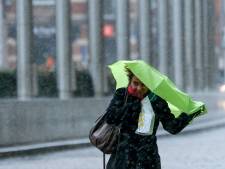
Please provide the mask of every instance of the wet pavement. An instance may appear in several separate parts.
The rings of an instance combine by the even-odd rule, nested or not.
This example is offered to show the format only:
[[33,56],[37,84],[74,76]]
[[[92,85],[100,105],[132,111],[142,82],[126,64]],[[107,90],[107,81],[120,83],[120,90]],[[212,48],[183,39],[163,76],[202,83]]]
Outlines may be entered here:
[[[207,115],[202,116],[194,120],[192,124],[186,127],[183,132],[177,135],[171,135],[165,134],[165,131],[160,127],[158,131],[158,142],[159,152],[161,157],[162,169],[225,169],[224,158],[225,160],[225,102],[223,97],[216,105],[209,99],[207,105],[211,104],[215,106],[211,106]],[[93,147],[87,148],[79,148],[66,150],[41,153],[34,152],[34,155],[27,155],[12,157],[0,158],[0,169],[102,169],[102,153]],[[67,142],[59,143],[67,145],[78,144],[73,141],[68,143]],[[8,151],[7,147],[4,151],[1,147],[1,152]],[[30,149],[35,148],[31,146]],[[16,148],[15,151],[20,149]],[[50,146],[55,143],[51,143]]]
[[[171,135],[171,137],[163,137],[158,139],[159,153],[160,151],[162,165],[162,169],[218,169],[225,169],[224,158],[225,160],[225,127],[220,127],[209,130],[205,130],[200,132],[195,132],[187,134]],[[102,155],[99,151],[94,148],[90,148],[85,148],[72,150],[68,150],[43,154],[28,156],[8,158],[4,159],[0,159],[0,169],[102,169]]]

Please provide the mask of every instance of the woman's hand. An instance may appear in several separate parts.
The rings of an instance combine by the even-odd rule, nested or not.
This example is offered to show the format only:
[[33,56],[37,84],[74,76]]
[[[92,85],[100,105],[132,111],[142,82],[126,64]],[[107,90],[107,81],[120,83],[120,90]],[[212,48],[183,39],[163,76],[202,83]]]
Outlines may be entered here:
[[202,113],[202,110],[201,109],[195,112],[188,116],[192,119],[193,119]]

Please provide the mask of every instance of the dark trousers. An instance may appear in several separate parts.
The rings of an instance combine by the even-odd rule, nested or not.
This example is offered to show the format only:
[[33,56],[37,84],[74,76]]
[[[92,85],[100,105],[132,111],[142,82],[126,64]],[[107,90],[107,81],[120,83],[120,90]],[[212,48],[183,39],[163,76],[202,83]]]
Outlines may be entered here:
[[160,157],[158,153],[158,148],[156,142],[156,136],[144,136],[138,135],[134,133],[121,133],[117,149],[113,154],[111,154],[110,158],[107,164],[107,169],[161,169],[160,158]]

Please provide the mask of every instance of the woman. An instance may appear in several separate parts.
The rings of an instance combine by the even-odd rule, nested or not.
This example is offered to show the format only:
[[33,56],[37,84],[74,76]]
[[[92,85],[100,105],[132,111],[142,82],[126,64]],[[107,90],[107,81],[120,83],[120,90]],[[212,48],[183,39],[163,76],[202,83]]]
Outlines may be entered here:
[[[180,132],[193,118],[198,112],[188,116],[187,114],[183,113],[178,117],[176,119],[170,111],[167,102],[158,96],[154,95],[132,72],[127,69],[129,81],[129,84],[127,88],[121,88],[117,89],[111,102],[107,110],[107,122],[110,124],[118,124],[122,123],[121,133],[119,137],[119,142],[116,150],[111,155],[109,160],[107,164],[107,169],[161,169],[160,157],[158,153],[156,134],[157,129],[160,121],[162,124],[164,129],[172,134],[176,134]],[[138,122],[140,112],[142,107],[141,102],[146,95],[152,98],[151,102],[152,108],[154,112],[154,117],[153,132],[149,135],[145,135],[137,134]],[[121,122],[121,118],[124,113],[126,114],[123,120]]]

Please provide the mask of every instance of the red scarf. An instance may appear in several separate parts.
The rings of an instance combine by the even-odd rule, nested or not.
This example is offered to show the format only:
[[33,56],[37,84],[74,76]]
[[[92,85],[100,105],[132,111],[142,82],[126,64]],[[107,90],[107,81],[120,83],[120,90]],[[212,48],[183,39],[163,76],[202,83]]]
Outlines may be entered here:
[[129,85],[128,88],[128,94],[139,98],[140,100],[143,99],[143,95],[142,97],[137,91],[138,90]]

